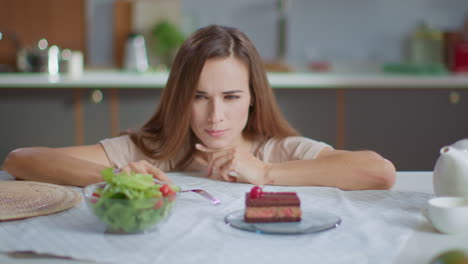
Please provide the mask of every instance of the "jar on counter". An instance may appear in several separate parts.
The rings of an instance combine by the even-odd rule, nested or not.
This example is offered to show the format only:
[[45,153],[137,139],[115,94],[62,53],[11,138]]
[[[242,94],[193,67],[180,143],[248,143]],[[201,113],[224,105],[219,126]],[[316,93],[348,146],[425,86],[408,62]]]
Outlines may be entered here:
[[416,64],[443,64],[443,33],[440,31],[429,27],[425,22],[421,22],[413,31],[410,37],[409,58],[409,62]]

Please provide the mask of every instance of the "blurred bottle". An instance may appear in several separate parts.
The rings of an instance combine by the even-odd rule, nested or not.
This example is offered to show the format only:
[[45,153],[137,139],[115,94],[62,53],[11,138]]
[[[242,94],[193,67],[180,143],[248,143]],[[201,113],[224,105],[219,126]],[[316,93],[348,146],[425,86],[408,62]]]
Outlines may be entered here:
[[277,26],[277,35],[276,60],[282,62],[286,59],[287,47],[288,20],[288,12],[290,4],[290,0],[276,0],[276,4],[279,15]]
[[433,64],[439,64],[437,65],[443,64],[443,32],[439,30],[435,29],[430,29],[429,33],[430,37],[429,36],[430,42],[430,46],[429,51],[430,49],[431,60]]
[[73,51],[69,49],[64,49],[61,54],[60,65],[60,72],[66,74],[68,78],[73,79],[78,79],[83,75],[84,69],[84,64],[83,53],[80,51]]
[[427,55],[428,51],[427,50],[427,42],[426,33],[427,27],[425,23],[422,23],[416,27],[412,32],[410,37],[409,48],[409,61],[412,63],[418,64],[422,64],[426,62],[428,60]]
[[148,60],[147,56],[145,40],[142,34],[130,34],[127,38],[125,46],[124,69],[130,71],[144,72],[148,70]]
[[18,52],[17,61],[17,65],[19,70],[23,72],[48,72],[48,65],[49,61],[48,56],[49,56],[48,51],[48,43],[46,39],[41,39],[35,46],[27,48],[23,48]]
[[47,52],[47,72],[51,75],[57,75],[59,74],[59,70],[60,64],[59,65],[60,57],[60,50],[58,46],[54,45],[50,47]]
[[452,69],[454,72],[461,73],[468,73],[468,15],[467,15],[462,29],[460,33],[460,37],[458,42],[454,43],[453,52],[453,65]]
[[409,62],[416,64],[443,64],[443,33],[440,31],[433,28],[428,27],[426,23],[421,22],[413,31],[410,37],[409,58]]

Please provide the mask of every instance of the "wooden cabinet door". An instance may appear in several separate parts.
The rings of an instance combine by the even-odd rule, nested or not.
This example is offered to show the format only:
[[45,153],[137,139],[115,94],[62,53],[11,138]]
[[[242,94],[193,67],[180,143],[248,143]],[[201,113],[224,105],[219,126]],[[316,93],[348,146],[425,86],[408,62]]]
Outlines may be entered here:
[[454,92],[446,89],[434,90],[411,89],[403,90],[380,90],[354,90],[346,91],[345,102],[345,148],[352,150],[367,149],[376,151],[393,162],[398,170],[432,170],[439,155],[439,151],[442,146],[452,143],[460,139],[468,137],[468,91],[459,90],[455,91],[459,96],[460,102],[450,101],[450,93]]
[[3,88],[0,91],[0,119],[1,123],[0,136],[0,163],[2,163],[8,153],[16,148],[32,146],[42,146],[57,147],[70,146],[74,144],[74,110],[73,103],[74,99],[73,90],[69,89],[38,89],[16,88],[13,89]]
[[19,48],[35,47],[40,39],[44,38],[48,40],[49,46],[53,45],[57,45],[62,49],[80,50],[86,53],[86,32],[85,28],[86,24],[86,0],[75,0],[71,1],[53,0],[4,0],[0,2],[0,22],[1,28],[6,38],[11,40],[15,38],[19,41],[19,47],[12,45],[4,45],[4,43],[0,43],[0,63],[8,64],[16,69],[16,54]]

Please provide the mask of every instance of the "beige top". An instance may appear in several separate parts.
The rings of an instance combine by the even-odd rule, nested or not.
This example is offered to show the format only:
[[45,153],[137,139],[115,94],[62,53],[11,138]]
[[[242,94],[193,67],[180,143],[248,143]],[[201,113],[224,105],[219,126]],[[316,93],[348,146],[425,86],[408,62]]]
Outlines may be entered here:
[[[295,160],[309,160],[314,159],[321,150],[327,147],[332,148],[330,145],[304,137],[289,137],[281,139],[270,139],[262,144],[259,142],[254,142],[252,149],[253,155],[264,162],[273,163],[278,163]],[[155,160],[148,157],[141,152],[131,140],[128,135],[101,140],[100,143],[103,147],[112,166],[119,168],[124,167],[131,162],[141,160],[145,160],[164,171],[169,171],[174,170],[174,166],[176,162],[172,160],[166,161]],[[187,167],[187,171],[203,171],[205,168],[194,162]]]

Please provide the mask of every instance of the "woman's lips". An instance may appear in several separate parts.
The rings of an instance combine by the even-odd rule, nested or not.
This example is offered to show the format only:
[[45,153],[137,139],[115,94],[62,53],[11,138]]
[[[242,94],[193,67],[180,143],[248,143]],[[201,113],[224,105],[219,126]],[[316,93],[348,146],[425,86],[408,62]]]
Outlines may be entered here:
[[215,137],[220,137],[224,136],[227,130],[228,129],[222,130],[212,130],[209,129],[205,130],[210,136]]

